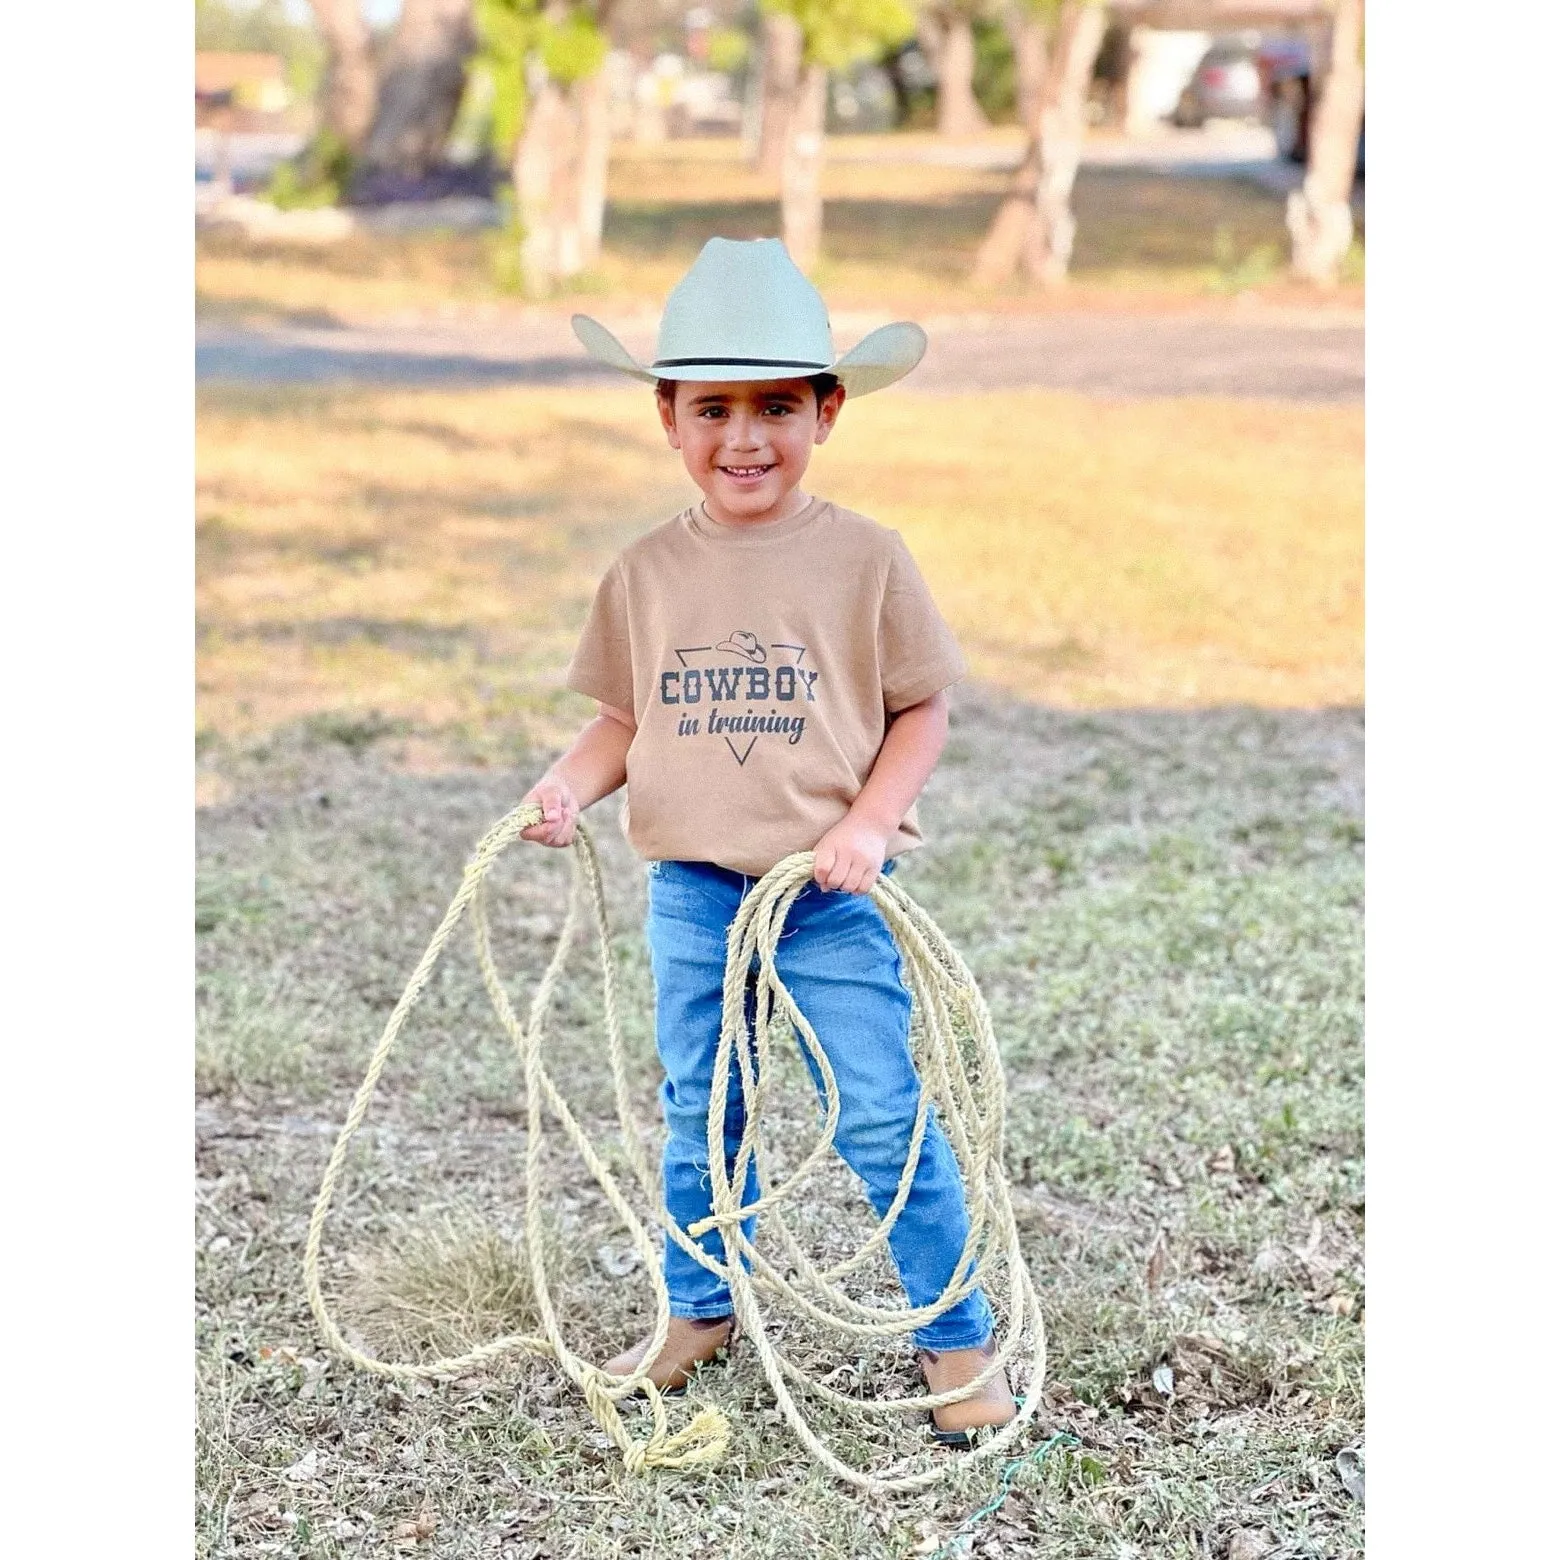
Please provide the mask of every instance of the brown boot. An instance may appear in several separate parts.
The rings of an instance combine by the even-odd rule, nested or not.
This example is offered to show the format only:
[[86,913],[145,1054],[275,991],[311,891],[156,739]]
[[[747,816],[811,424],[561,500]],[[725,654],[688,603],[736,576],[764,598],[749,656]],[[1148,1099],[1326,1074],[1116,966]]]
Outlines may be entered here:
[[[712,1360],[732,1342],[733,1317],[691,1319],[673,1315],[670,1320],[666,1341],[649,1370],[649,1381],[662,1391],[677,1392],[686,1386],[695,1368]],[[638,1369],[652,1340],[648,1335],[633,1347],[609,1361],[603,1368],[608,1375],[628,1377]]]
[[[991,1377],[975,1396],[931,1410],[932,1434],[945,1445],[967,1447],[973,1444],[969,1433],[981,1428],[1005,1425],[1016,1415],[1018,1409],[1004,1370]],[[987,1368],[998,1351],[994,1334],[981,1347],[942,1351],[921,1350],[917,1353],[923,1377],[931,1394],[940,1394],[969,1384]]]

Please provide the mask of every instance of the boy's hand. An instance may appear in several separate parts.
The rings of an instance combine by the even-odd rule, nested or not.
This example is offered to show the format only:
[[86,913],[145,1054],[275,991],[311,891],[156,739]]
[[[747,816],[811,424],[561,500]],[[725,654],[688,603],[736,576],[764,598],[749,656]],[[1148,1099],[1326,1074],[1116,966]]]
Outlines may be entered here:
[[869,891],[883,867],[889,835],[884,831],[848,815],[821,838],[815,848],[815,880],[823,889],[859,893]]
[[522,831],[522,839],[560,848],[569,845],[574,837],[580,809],[577,800],[568,786],[562,780],[545,776],[521,801],[538,803],[543,809],[543,821]]

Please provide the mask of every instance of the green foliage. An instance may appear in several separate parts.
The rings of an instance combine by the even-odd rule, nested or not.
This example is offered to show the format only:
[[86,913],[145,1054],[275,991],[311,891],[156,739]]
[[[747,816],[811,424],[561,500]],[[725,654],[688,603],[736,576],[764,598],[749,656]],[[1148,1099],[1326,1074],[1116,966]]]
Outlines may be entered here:
[[608,42],[595,17],[585,7],[575,7],[561,23],[543,21],[538,28],[537,52],[549,76],[557,82],[568,84],[594,76],[602,67],[608,51]]
[[1270,243],[1256,246],[1243,255],[1239,253],[1229,224],[1220,224],[1214,232],[1214,255],[1217,271],[1212,286],[1214,291],[1231,294],[1242,292],[1270,281],[1281,268],[1282,260],[1278,246]]
[[802,26],[804,62],[841,71],[876,57],[886,48],[908,39],[915,31],[914,14],[902,0],[761,0],[761,8],[765,13],[791,15]]
[[497,192],[502,219],[500,225],[487,236],[489,266],[494,284],[500,293],[519,296],[525,289],[525,281],[520,264],[520,248],[524,238],[524,230],[519,218],[512,186],[504,183]]
[[490,136],[494,151],[507,161],[515,146],[523,121],[525,102],[525,59],[532,45],[539,14],[537,0],[476,0],[475,23],[480,45],[472,69],[486,72],[494,84]]
[[[971,9],[975,54],[972,84],[973,92],[983,111],[993,123],[1013,123],[1016,117],[1017,95],[1016,64],[1007,31],[994,13],[987,14],[978,6],[952,9]],[[904,125],[908,128],[928,128],[937,121],[937,92],[935,86],[911,89],[904,107]],[[1058,8],[1061,0],[1032,0],[1027,8],[1044,17],[1051,17]]]
[[712,70],[730,74],[736,73],[749,63],[751,52],[751,43],[748,34],[740,29],[729,27],[717,27],[710,32],[708,64]]
[[972,88],[980,106],[993,123],[1010,122],[1014,116],[1017,98],[1016,66],[1012,48],[1005,29],[998,22],[978,17],[973,22],[975,54]]
[[1340,267],[1340,279],[1347,284],[1362,285],[1365,280],[1365,253],[1362,233],[1355,235]]
[[490,137],[494,152],[506,161],[512,154],[525,120],[527,66],[535,60],[552,80],[567,84],[591,77],[602,68],[610,45],[595,8],[587,4],[574,5],[559,21],[544,17],[539,0],[476,0],[475,19],[480,46],[472,70],[486,73],[493,83]]
[[332,181],[309,182],[303,175],[297,162],[287,161],[277,165],[264,189],[263,197],[281,210],[311,209],[332,206],[338,202],[342,189]]
[[[1067,0],[1015,0],[1018,8],[1048,23],[1054,22]],[[1086,0],[1086,3],[1104,3],[1104,0]]]
[[336,205],[350,182],[353,169],[353,157],[345,142],[329,130],[320,130],[296,158],[284,162],[275,169],[264,191],[264,197],[282,210],[314,208]]

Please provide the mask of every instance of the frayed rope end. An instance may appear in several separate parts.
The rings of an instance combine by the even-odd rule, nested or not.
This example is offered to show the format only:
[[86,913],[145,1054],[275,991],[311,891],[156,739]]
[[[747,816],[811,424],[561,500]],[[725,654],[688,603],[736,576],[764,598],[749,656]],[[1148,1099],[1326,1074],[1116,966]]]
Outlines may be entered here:
[[724,1459],[730,1442],[730,1425],[725,1415],[716,1409],[704,1406],[682,1430],[667,1436],[655,1436],[642,1443],[636,1443],[624,1453],[624,1463],[630,1472],[639,1473],[651,1468],[678,1470],[719,1463]]

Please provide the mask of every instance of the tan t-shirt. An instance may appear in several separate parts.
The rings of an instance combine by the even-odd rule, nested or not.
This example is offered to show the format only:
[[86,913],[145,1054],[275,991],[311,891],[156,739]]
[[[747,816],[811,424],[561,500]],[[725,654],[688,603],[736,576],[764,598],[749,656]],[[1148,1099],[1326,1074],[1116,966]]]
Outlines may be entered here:
[[[627,831],[631,844],[646,859],[702,860],[758,875],[792,852],[810,849],[848,810],[874,766],[891,714],[919,703],[966,674],[962,655],[899,534],[825,500],[814,499],[795,516],[750,527],[724,526],[696,505],[628,546],[600,583],[567,677],[568,687],[633,714],[638,727],[627,754]],[[922,843],[913,809],[889,842],[890,857]]]

